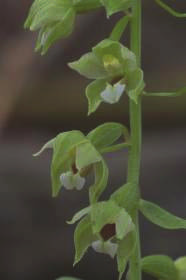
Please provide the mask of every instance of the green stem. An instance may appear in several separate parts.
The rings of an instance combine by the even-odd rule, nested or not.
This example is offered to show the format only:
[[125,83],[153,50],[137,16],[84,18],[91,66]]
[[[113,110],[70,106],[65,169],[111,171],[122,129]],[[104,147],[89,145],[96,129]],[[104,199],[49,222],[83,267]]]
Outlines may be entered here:
[[[133,100],[130,100],[130,119],[131,141],[131,148],[129,153],[128,172],[128,182],[133,183],[134,187],[138,189],[139,196],[140,198],[139,179],[140,172],[141,150],[141,136],[142,132],[141,113],[141,97],[139,97],[137,105]],[[135,54],[137,59],[137,63],[140,68],[141,62],[141,0],[133,0],[132,7],[131,30],[131,49]],[[136,226],[137,232],[137,240],[136,247],[130,259],[130,271],[129,269],[130,280],[141,280],[141,272],[140,261],[141,257],[140,242],[139,230],[138,221],[138,210],[136,210],[134,214],[134,221]]]

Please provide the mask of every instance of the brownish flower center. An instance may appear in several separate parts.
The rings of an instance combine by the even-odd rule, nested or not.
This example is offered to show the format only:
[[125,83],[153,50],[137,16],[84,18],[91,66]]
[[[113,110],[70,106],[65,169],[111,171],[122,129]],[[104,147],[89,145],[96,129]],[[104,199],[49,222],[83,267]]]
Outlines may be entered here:
[[115,235],[116,235],[116,225],[114,224],[107,224],[101,229],[100,233],[104,241],[107,241],[108,240]]
[[73,163],[72,166],[72,170],[73,174],[77,174],[78,172],[78,170],[75,163]]

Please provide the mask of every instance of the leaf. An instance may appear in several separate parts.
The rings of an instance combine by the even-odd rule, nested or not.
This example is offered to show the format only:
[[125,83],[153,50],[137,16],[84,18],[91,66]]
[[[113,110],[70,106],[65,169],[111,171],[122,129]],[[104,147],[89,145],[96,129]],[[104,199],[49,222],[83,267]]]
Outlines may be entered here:
[[88,115],[89,115],[97,110],[102,101],[101,92],[105,89],[107,84],[106,81],[107,80],[95,80],[87,86],[86,91],[86,96],[88,100]]
[[81,280],[78,278],[71,277],[65,276],[63,277],[61,277],[55,280]]
[[178,277],[179,280],[185,280],[186,278],[186,256],[182,257],[181,257],[177,259],[174,263],[175,265],[179,276]]
[[169,256],[159,255],[151,255],[153,256],[148,256],[143,258],[141,262],[142,271],[155,277],[162,280],[177,280],[178,278],[178,276],[176,268],[174,263],[171,258],[167,257]]
[[100,202],[93,205],[92,205],[90,214],[91,216],[93,232],[96,234],[100,233],[102,228],[106,225],[109,224],[115,224],[116,226],[116,238],[120,239],[120,240],[124,238],[124,236],[128,234],[128,232],[129,232],[134,229],[134,226],[131,218],[125,210],[117,206],[113,201],[110,200],[106,202]]
[[134,71],[129,73],[128,76],[128,81],[127,92],[130,98],[135,101],[136,104],[138,102],[138,98],[139,96],[142,92],[144,88],[145,84],[143,78],[143,71],[139,68]]
[[52,191],[53,196],[57,195],[61,187],[60,177],[61,173],[65,173],[65,172],[69,171],[70,167],[73,162],[75,158],[75,149],[77,145],[83,142],[86,142],[85,136],[79,131],[72,131],[68,132],[62,133],[57,136],[55,141],[54,144],[54,151],[51,166],[52,189]]
[[92,242],[96,240],[96,237],[93,235],[92,230],[90,218],[91,217],[87,216],[81,220],[78,224],[75,230],[74,236],[75,250],[75,258],[74,265],[79,262],[85,253],[88,248],[92,243]]
[[111,195],[110,199],[114,201],[119,206],[125,209],[129,214],[129,215],[133,216],[133,212],[137,209],[138,206],[139,194],[138,188],[134,185],[130,183],[127,183],[118,189]]
[[132,3],[132,1],[130,0],[101,0],[101,3],[105,6],[107,14],[108,17],[115,13],[126,10],[131,7]]
[[104,160],[102,160],[102,161],[95,164],[94,165],[95,178],[95,182],[89,189],[89,195],[90,203],[92,204],[96,202],[98,202],[97,201],[105,189],[107,185],[108,179],[108,168]]
[[144,200],[140,200],[140,204],[139,207],[144,216],[153,223],[163,228],[168,229],[186,229],[186,220],[178,217],[161,208],[157,205],[151,202],[146,201]]
[[108,77],[108,74],[99,60],[94,54],[90,52],[84,55],[78,60],[74,62],[72,62],[68,64],[70,68],[71,68],[89,79],[103,79]]
[[73,224],[77,222],[79,220],[84,216],[88,214],[90,212],[91,208],[91,206],[84,208],[79,211],[75,214],[71,220],[71,221],[66,222],[69,224]]
[[170,92],[160,92],[148,93],[144,92],[144,95],[148,97],[148,96],[167,97],[176,97],[181,96],[185,94],[186,94],[186,87],[184,87],[177,90],[178,91]]
[[118,41],[120,40],[122,35],[126,28],[130,19],[130,17],[129,16],[125,16],[121,18],[116,24],[113,30],[112,31],[111,36],[110,34],[110,39],[113,40]]
[[100,151],[101,149],[111,145],[115,142],[122,136],[124,136],[126,140],[127,141],[129,137],[129,133],[127,128],[121,124],[120,123],[110,122],[109,123],[105,123],[99,126],[90,132],[87,136],[87,137],[92,143],[96,148],[96,149]]
[[118,268],[119,276],[119,280],[121,279],[124,272],[125,271],[128,260],[133,252],[134,249],[136,245],[136,232],[134,231],[132,231],[126,235],[124,239],[118,242],[117,259]]
[[52,139],[45,144],[44,145],[44,146],[40,149],[41,150],[36,153],[32,155],[35,157],[40,156],[42,152],[46,149],[53,148],[53,145],[55,141],[55,138]]
[[86,141],[88,142],[80,143],[76,148],[76,166],[79,170],[92,164],[98,162],[102,160],[102,158],[98,151],[97,151],[91,143],[92,142]]

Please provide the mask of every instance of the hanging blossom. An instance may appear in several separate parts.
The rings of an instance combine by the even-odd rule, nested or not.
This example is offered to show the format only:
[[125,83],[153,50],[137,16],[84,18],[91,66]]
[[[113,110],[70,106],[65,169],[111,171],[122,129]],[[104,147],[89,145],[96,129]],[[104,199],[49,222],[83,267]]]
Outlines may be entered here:
[[136,85],[131,85],[130,78],[130,74],[137,70],[136,56],[127,48],[118,42],[114,41],[110,39],[105,39],[96,46],[92,48],[92,52],[90,52],[84,55],[77,61],[68,64],[70,67],[78,72],[82,75],[90,79],[95,80],[89,84],[86,90],[86,95],[88,99],[89,107],[89,114],[93,112],[97,109],[101,102],[113,104],[118,102],[125,91],[129,92],[134,87],[139,83],[136,83]]

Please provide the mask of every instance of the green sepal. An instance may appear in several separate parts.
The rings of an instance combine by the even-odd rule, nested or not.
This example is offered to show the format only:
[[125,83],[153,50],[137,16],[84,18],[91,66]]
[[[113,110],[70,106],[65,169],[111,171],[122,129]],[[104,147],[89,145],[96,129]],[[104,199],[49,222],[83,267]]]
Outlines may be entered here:
[[108,168],[104,160],[101,161],[94,164],[95,182],[89,189],[89,195],[90,203],[92,204],[98,201],[99,198],[105,189],[107,185],[109,172],[108,169]]
[[151,202],[143,200],[140,200],[139,208],[143,215],[149,220],[153,223],[163,228],[168,229],[186,229],[186,220],[176,216],[163,209],[157,205]]
[[115,13],[120,12],[122,12],[126,10],[131,7],[132,3],[132,1],[130,0],[101,0],[101,2],[105,7],[107,14],[108,17]]
[[186,94],[186,87],[182,87],[184,88],[181,88],[173,92],[154,92],[150,93],[144,92],[143,95],[149,97],[147,96],[160,97],[176,97],[181,96],[185,94]]
[[136,244],[136,232],[137,231],[133,230],[126,235],[123,240],[118,241],[117,259],[117,263],[119,275],[119,280],[121,280],[123,274],[126,268],[127,263],[132,253],[135,248]]
[[74,235],[75,251],[75,258],[74,265],[78,263],[81,259],[87,250],[88,248],[92,243],[92,242],[96,240],[98,238],[93,234],[92,230],[91,221],[89,216],[87,216],[81,220],[76,227]]
[[114,201],[121,207],[123,207],[132,217],[134,212],[137,209],[138,205],[139,197],[139,193],[138,188],[134,185],[130,183],[127,183],[118,189],[111,195],[110,199]]
[[86,96],[88,100],[88,115],[89,115],[97,110],[97,109],[101,103],[102,102],[101,93],[106,87],[107,83],[105,79],[100,79],[102,80],[96,80],[89,84],[86,89]]
[[76,166],[79,170],[84,168],[94,163],[101,161],[102,159],[101,155],[99,153],[91,143],[87,140],[86,142],[81,143],[77,145],[76,150]]
[[52,139],[45,144],[43,146],[37,153],[33,154],[34,157],[40,156],[46,149],[53,148],[54,142],[55,142],[55,138],[53,139]]
[[111,145],[114,143],[122,136],[125,138],[125,141],[129,141],[129,133],[127,127],[119,123],[111,122],[107,123],[105,123],[97,127],[88,134],[87,137],[95,147],[97,150],[101,152],[102,149]]
[[103,79],[108,77],[108,74],[103,65],[94,54],[90,52],[82,56],[79,60],[69,63],[68,64],[69,67],[89,79]]
[[175,262],[174,261],[178,274],[178,280],[186,280],[186,256],[178,258]]
[[170,257],[162,255],[151,255],[153,256],[148,256],[143,258],[141,262],[141,265],[142,271],[152,276],[162,280],[178,280],[178,273],[175,265],[173,261]]
[[136,103],[138,102],[138,98],[141,93],[142,95],[143,88],[144,90],[145,84],[143,78],[143,71],[139,68],[135,70],[131,72],[130,71],[127,77],[128,78],[127,89],[127,93],[130,99],[134,100],[135,104]]
[[82,209],[76,213],[70,221],[67,221],[68,224],[73,224],[75,223],[90,212],[91,210],[91,206],[89,206],[87,207]]
[[112,33],[111,33],[109,38],[112,40],[117,41],[119,41],[120,40],[122,35],[126,28],[130,19],[130,16],[127,15],[127,16],[122,17],[116,24],[112,31]]
[[99,234],[101,230],[105,225],[110,224],[115,224],[116,226],[116,237],[118,240],[122,240],[128,233],[134,229],[134,225],[131,218],[128,214],[124,209],[119,207],[116,203],[110,200],[109,201],[103,202],[99,202],[95,204],[92,205],[90,215],[91,215],[91,219],[93,232],[95,234]]

